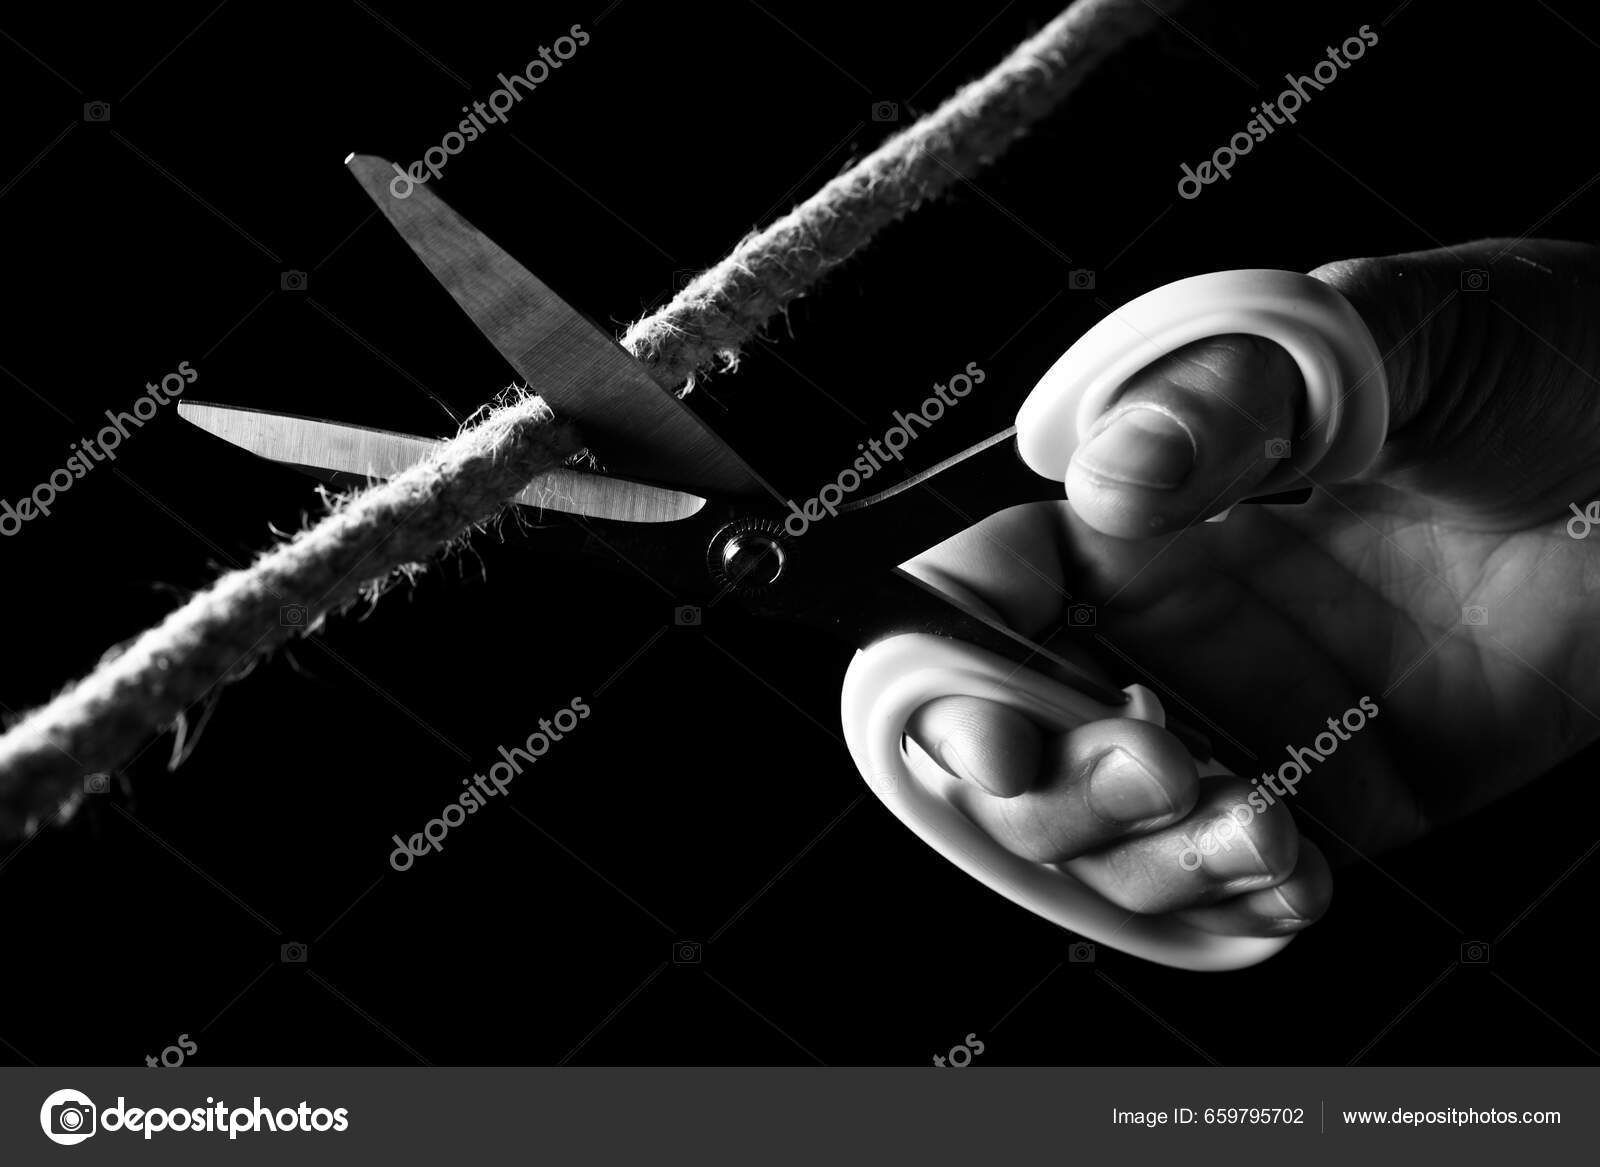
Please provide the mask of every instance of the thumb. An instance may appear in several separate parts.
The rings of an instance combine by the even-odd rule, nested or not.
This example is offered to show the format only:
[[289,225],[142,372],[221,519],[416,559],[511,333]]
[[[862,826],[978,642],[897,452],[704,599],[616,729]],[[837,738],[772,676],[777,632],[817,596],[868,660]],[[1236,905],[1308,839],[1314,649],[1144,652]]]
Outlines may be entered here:
[[1251,494],[1290,452],[1304,384],[1292,357],[1274,342],[1248,335],[1226,335],[1188,344],[1144,368],[1126,383],[1112,407],[1095,423],[1077,448],[1065,477],[1066,493],[1078,515],[1092,528],[1113,536],[1135,538],[1158,534],[1210,517]]
[[[1485,240],[1441,250],[1336,262],[1309,273],[1344,295],[1366,324],[1383,356],[1390,397],[1389,437],[1377,462],[1364,478],[1425,497],[1462,517],[1495,525],[1547,519],[1600,485],[1600,395],[1594,391],[1600,367],[1600,252],[1584,245],[1540,240]],[[1086,524],[1113,537],[1134,538],[1159,534],[1210,517],[1252,494],[1292,448],[1303,424],[1303,382],[1288,352],[1263,338],[1235,335],[1208,338],[1175,351],[1134,375],[1077,449],[1066,476],[1067,497]]]

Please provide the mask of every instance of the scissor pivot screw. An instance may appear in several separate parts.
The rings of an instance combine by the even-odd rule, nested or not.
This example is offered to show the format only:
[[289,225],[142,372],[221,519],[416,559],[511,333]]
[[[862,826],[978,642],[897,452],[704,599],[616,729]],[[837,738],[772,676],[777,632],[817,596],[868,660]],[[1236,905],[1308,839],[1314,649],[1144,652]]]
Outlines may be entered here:
[[788,564],[785,542],[780,525],[763,520],[746,520],[725,526],[712,541],[710,560],[714,574],[724,583],[742,592],[752,592],[764,589],[778,582]]

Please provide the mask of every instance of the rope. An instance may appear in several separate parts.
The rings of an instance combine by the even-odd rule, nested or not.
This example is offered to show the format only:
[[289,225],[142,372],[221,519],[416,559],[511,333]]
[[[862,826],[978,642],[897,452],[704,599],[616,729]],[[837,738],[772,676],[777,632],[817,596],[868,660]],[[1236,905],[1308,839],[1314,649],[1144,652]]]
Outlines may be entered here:
[[726,368],[736,366],[739,347],[770,319],[885,226],[978,171],[1059,104],[1104,59],[1181,5],[1185,0],[1079,0],[984,76],[966,85],[934,111],[894,137],[767,228],[746,237],[729,256],[691,282],[663,310],[633,325],[621,342],[665,383],[678,386],[720,359]]
[[[532,478],[580,451],[583,443],[535,396],[493,409],[425,462],[388,481],[336,502],[326,516],[240,570],[229,572],[42,707],[27,713],[0,738],[0,839],[32,832],[42,821],[68,818],[81,800],[82,776],[119,767],[152,735],[176,723],[182,740],[186,715],[288,640],[319,628],[323,620],[497,514]],[[1183,0],[1079,0],[989,71],[766,228],[745,238],[726,259],[699,276],[660,311],[634,324],[621,342],[665,385],[685,384],[713,364],[734,367],[741,346],[787,305],[869,241],[878,230],[980,169],[1065,98],[1103,59],[1156,23]]]

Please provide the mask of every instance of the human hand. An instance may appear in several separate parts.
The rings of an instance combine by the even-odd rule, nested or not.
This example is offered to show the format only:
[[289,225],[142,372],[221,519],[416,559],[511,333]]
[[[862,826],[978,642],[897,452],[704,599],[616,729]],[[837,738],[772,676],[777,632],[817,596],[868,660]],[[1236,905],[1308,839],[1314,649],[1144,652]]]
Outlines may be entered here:
[[[973,814],[1006,848],[1042,862],[1072,861],[1072,872],[1115,903],[1138,912],[1176,912],[1209,931],[1266,936],[1300,929],[1324,912],[1332,892],[1328,866],[1310,834],[1340,852],[1376,853],[1507,794],[1600,735],[1600,538],[1577,539],[1567,526],[1600,490],[1600,252],[1551,241],[1486,241],[1442,251],[1332,264],[1313,273],[1351,300],[1384,352],[1391,399],[1390,433],[1379,460],[1358,484],[1320,482],[1304,507],[1242,507],[1219,525],[1199,521],[1252,494],[1294,440],[1303,388],[1293,362],[1276,345],[1250,337],[1219,337],[1181,349],[1133,377],[1071,462],[1066,502],[1003,511],[907,565],[925,581],[982,603],[1016,629],[1070,656],[1108,647],[1126,679],[1157,682],[1178,699],[1172,712],[1202,724],[1244,777],[1198,779],[1190,756],[1169,733],[1132,720],[1102,721],[1056,737],[996,704],[955,696],[927,704],[907,727],[913,741],[948,770],[990,792]],[[1068,607],[1092,603],[1094,625],[1062,624]]]

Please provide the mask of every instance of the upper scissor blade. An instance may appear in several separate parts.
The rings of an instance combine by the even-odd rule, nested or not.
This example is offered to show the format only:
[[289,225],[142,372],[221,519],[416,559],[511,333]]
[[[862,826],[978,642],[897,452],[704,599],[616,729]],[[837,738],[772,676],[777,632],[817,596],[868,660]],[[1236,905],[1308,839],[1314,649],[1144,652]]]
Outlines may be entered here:
[[[311,471],[326,471],[378,479],[391,478],[435,452],[443,440],[301,417],[185,400],[179,403],[179,415],[199,427],[261,457]],[[515,498],[519,504],[596,518],[636,522],[668,522],[693,516],[706,504],[704,497],[579,470],[559,469],[540,474]]]
[[527,384],[573,423],[612,472],[698,492],[708,491],[734,496],[765,496],[773,494],[758,475],[683,403],[655,382],[648,371],[606,333],[560,299],[546,285],[420,183],[411,183],[407,197],[397,197],[391,188],[402,174],[394,164],[373,155],[351,155],[346,163],[372,199],[432,273]]

